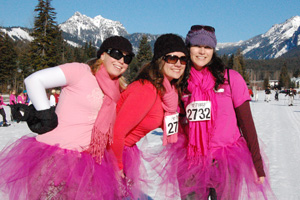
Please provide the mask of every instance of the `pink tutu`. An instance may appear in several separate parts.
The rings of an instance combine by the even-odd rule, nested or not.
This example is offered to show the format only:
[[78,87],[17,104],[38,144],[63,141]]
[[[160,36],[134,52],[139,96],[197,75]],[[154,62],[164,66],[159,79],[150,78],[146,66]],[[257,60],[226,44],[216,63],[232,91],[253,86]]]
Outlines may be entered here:
[[119,185],[116,176],[116,166],[111,152],[105,152],[101,165],[97,164],[90,154],[63,149],[56,146],[52,146],[36,141],[35,137],[24,136],[0,152],[0,188],[4,193],[8,194],[10,199],[14,200],[27,199],[35,200],[42,199],[61,199],[65,200],[72,199],[76,199],[80,200],[87,199],[100,199],[107,200],[120,199]]
[[[178,197],[184,198],[191,197],[194,199],[207,199],[209,194],[209,189],[214,188],[216,192],[218,200],[228,199],[232,200],[245,199],[253,200],[251,199],[269,199],[274,200],[276,198],[270,187],[267,169],[264,164],[266,175],[265,182],[262,184],[258,184],[256,173],[252,160],[251,155],[248,149],[245,139],[242,137],[232,145],[211,150],[211,156],[205,158],[201,164],[190,166],[186,156],[187,150],[187,141],[184,136],[180,134],[179,141],[175,144],[169,145],[155,156],[151,162],[151,166],[157,171],[162,179],[159,189],[164,189],[166,193],[173,188],[174,193],[171,196],[166,194],[166,199]],[[168,157],[168,160],[162,165],[161,163],[162,159]],[[174,189],[178,186],[179,190]]]
[[147,180],[147,174],[146,169],[142,161],[142,153],[135,144],[133,147],[129,147],[125,146],[124,148],[123,155],[123,162],[124,168],[123,170],[126,177],[123,181],[124,191],[125,189],[125,196],[130,199],[138,200],[148,199],[147,192],[148,184],[149,180]]

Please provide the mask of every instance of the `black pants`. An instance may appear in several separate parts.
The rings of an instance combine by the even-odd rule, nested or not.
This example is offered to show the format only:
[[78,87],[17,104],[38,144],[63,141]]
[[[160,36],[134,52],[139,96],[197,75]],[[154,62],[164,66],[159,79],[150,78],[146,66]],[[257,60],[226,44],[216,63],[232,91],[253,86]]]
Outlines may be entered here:
[[1,114],[3,119],[3,123],[6,123],[7,122],[6,118],[6,114],[3,107],[2,109],[1,107],[0,111],[0,115]]

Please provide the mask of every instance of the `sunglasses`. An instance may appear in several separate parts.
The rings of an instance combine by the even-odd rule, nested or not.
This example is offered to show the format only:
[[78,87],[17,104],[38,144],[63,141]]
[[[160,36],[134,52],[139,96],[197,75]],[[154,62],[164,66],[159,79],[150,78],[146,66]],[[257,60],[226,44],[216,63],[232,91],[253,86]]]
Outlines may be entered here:
[[178,63],[176,62],[179,60],[181,61],[179,62],[183,65],[186,65],[187,61],[188,60],[186,56],[183,56],[179,58],[178,56],[174,55],[167,55],[163,57],[163,61],[164,59],[167,63],[172,64]]
[[197,25],[193,25],[191,28],[191,31],[197,31],[203,29],[210,32],[214,33],[215,32],[215,28],[210,26]]
[[108,49],[106,52],[113,58],[119,60],[122,58],[124,58],[124,63],[129,64],[130,64],[130,61],[131,63],[133,57],[130,55],[123,55],[123,52],[119,50],[115,49]]

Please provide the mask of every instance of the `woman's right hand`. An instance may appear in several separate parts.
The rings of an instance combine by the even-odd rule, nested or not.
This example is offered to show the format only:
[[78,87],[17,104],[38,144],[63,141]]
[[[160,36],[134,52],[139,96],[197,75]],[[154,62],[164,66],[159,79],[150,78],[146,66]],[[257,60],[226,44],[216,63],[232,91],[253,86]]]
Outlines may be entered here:
[[123,179],[126,177],[123,171],[123,170],[122,168],[119,172],[120,177]]

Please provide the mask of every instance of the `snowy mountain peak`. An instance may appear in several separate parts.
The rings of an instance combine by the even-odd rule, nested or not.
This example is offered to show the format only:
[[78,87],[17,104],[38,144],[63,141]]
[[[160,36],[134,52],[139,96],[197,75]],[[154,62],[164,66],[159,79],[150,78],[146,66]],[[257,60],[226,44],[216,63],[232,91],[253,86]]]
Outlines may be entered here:
[[241,49],[243,53],[246,58],[259,59],[264,59],[277,58],[288,52],[290,50],[296,48],[300,46],[300,16],[295,16],[291,18],[280,24],[276,24],[271,27],[266,33],[256,36],[248,40],[238,43],[218,45],[218,48],[221,54],[227,54],[232,53],[238,49]]
[[34,37],[30,36],[29,30],[25,28],[17,27],[13,27],[11,28],[0,28],[0,31],[3,32],[5,33],[3,34],[8,34],[10,38],[11,38],[15,41],[18,40],[22,40],[29,41],[29,42],[33,40],[33,38]]
[[287,20],[283,23],[281,24],[277,24],[273,25],[271,29],[269,31],[262,35],[262,37],[268,37],[273,35],[274,37],[274,33],[276,35],[280,34],[283,36],[280,38],[287,38],[291,37],[294,33],[296,31],[297,31],[300,26],[300,16],[296,16]]
[[65,22],[59,25],[66,36],[72,36],[73,40],[75,35],[77,41],[82,41],[83,43],[91,41],[95,46],[99,46],[103,41],[105,39],[113,35],[124,35],[128,34],[126,30],[122,24],[118,21],[114,21],[109,19],[104,18],[100,15],[93,18],[91,18],[77,11],[77,12]]

